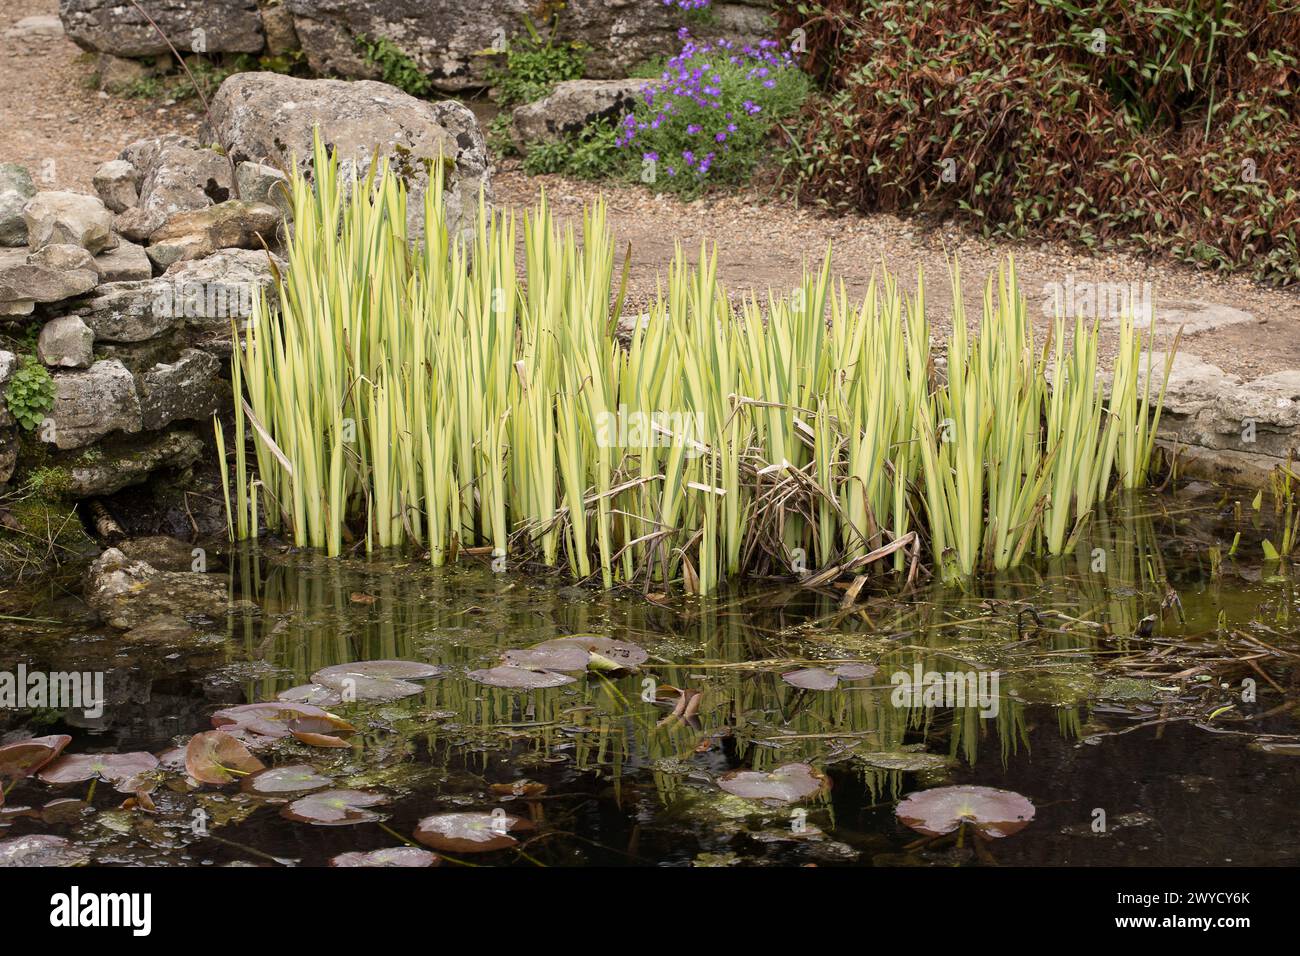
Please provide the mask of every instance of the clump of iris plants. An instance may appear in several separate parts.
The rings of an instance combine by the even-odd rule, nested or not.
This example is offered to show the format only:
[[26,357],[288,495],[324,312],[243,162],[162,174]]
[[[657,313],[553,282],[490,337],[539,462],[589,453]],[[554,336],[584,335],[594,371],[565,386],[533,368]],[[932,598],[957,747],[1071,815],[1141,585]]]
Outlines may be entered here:
[[681,52],[667,61],[659,79],[642,89],[642,102],[622,120],[616,141],[620,148],[638,151],[642,162],[641,179],[654,187],[695,195],[710,183],[742,183],[749,178],[760,157],[760,147],[773,125],[795,112],[809,93],[808,78],[794,63],[789,51],[780,49],[776,41],[763,39],[756,45],[738,45],[724,39],[697,44],[684,29],[678,35],[685,41]]

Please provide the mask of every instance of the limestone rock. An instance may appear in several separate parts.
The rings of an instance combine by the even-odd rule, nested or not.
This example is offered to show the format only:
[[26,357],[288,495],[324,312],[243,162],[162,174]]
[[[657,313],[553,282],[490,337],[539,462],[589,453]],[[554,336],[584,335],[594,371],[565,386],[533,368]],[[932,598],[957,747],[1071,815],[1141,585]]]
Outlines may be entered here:
[[4,32],[5,38],[13,41],[52,39],[63,35],[64,31],[59,18],[53,15],[35,15],[22,18]]
[[93,258],[93,265],[100,277],[100,281],[106,283],[145,280],[152,278],[152,265],[143,246],[130,242],[120,240],[118,248],[101,253]]
[[154,71],[151,67],[141,61],[117,56],[107,53],[101,53],[96,62],[96,70],[100,89],[111,92],[120,93],[128,91],[136,84],[148,78]]
[[112,494],[126,487],[144,482],[158,469],[190,467],[202,457],[204,449],[203,442],[190,431],[170,431],[162,433],[144,434],[105,443],[102,448],[95,446],[95,455],[85,455],[70,466],[69,494],[79,498]]
[[[478,0],[474,5],[454,0],[287,0],[306,59],[316,74],[374,78],[376,69],[358,53],[357,36],[387,37],[429,77],[437,89],[453,92],[487,85],[489,68],[500,65],[500,58],[482,55],[484,50],[499,49],[502,40],[513,43],[526,35],[525,16],[538,17],[534,0]],[[681,10],[660,0],[567,0],[559,17],[557,41],[581,43],[588,78],[616,78],[628,75],[630,68],[655,57],[676,53],[681,45],[676,33],[683,24]],[[690,24],[691,33],[700,41],[723,36],[751,43],[771,32],[769,11],[760,3],[713,0],[708,21]]]
[[188,326],[210,337],[210,342],[223,352],[227,351],[231,343],[232,324],[243,325],[250,315],[263,289],[269,289],[273,281],[271,263],[283,271],[286,266],[282,260],[264,251],[225,248],[204,259],[183,261],[169,267],[159,281],[160,305],[166,305],[174,315],[184,320]]
[[27,227],[23,215],[23,209],[36,192],[29,172],[25,167],[12,163],[0,163],[0,246],[24,246],[27,241]]
[[131,343],[147,341],[180,324],[181,320],[175,313],[165,287],[160,280],[110,282],[99,286],[94,295],[81,303],[79,314],[100,342]]
[[78,193],[59,191],[37,192],[26,205],[23,214],[27,230],[28,246],[35,251],[52,244],[77,244],[94,253],[110,247],[116,241],[111,231],[113,216],[98,197]]
[[162,615],[183,617],[190,621],[197,617],[215,620],[223,618],[227,610],[227,580],[224,575],[192,572],[161,571],[142,561],[129,559],[119,548],[109,548],[89,567],[85,578],[84,593],[86,602],[110,627],[129,631],[142,626]]
[[118,159],[101,164],[96,171],[92,181],[97,193],[107,208],[116,213],[120,213],[138,203],[141,178],[139,171],[129,162]]
[[166,215],[158,210],[148,210],[138,206],[130,208],[114,217],[113,229],[122,237],[137,242],[143,242],[166,222]]
[[449,227],[454,232],[472,227],[481,185],[491,200],[488,154],[484,137],[471,110],[456,102],[431,103],[417,99],[389,85],[371,81],[307,80],[266,72],[237,73],[224,81],[211,103],[214,137],[225,144],[236,164],[251,161],[289,170],[295,161],[300,171],[308,171],[312,161],[313,131],[319,127],[323,140],[337,150],[345,175],[353,168],[364,176],[377,150],[409,187],[408,224],[413,236],[422,232],[423,194],[428,182],[428,163],[451,160],[445,191]]
[[237,167],[236,178],[241,198],[246,201],[268,204],[277,207],[287,218],[291,213],[291,194],[288,177],[284,173],[272,166],[254,162],[243,162]]
[[223,202],[233,196],[231,166],[225,157],[213,150],[173,144],[162,146],[148,167],[140,188],[139,206],[147,211],[161,213],[165,218],[180,212],[202,209],[215,203]]
[[152,262],[164,269],[178,261],[203,258],[223,248],[243,248],[252,249],[274,244],[281,217],[279,210],[267,204],[234,200],[228,200],[202,209],[172,215],[165,224],[151,235],[147,253]]
[[[256,53],[264,47],[264,37],[256,0],[157,0],[144,5],[167,38],[179,51],[204,53],[235,52]],[[59,14],[68,37],[86,50],[105,52],[121,57],[139,57],[170,54],[168,46],[135,7],[120,0],[59,0]]]
[[639,98],[639,92],[647,80],[627,79],[601,80],[578,79],[558,83],[550,94],[537,101],[520,105],[513,111],[512,118],[514,138],[519,145],[538,142],[556,142],[598,120],[619,118],[631,110]]
[[[84,371],[56,373],[54,377],[56,388],[54,404],[48,416],[53,421],[52,438],[57,448],[63,450],[83,447],[114,431],[137,433],[141,426],[141,412],[133,376],[120,360],[100,360]],[[49,440],[42,429],[41,440]]]
[[24,256],[6,254],[0,257],[0,303],[50,303],[84,294],[95,288],[99,280],[92,258],[81,246],[56,244],[47,246],[33,254]]
[[48,366],[71,368],[88,368],[93,361],[94,334],[77,315],[69,315],[55,318],[46,323],[39,334],[37,348],[38,357]]
[[137,385],[142,417],[142,427],[147,430],[155,430],[182,419],[208,420],[218,409],[224,392],[216,384],[221,365],[215,357],[205,352],[194,349],[185,349],[173,363],[160,363],[140,376]]

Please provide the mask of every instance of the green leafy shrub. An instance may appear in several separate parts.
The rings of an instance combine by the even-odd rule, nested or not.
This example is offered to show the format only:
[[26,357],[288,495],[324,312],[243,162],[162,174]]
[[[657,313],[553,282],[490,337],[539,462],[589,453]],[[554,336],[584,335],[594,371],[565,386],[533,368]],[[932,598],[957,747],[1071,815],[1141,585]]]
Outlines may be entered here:
[[1282,284],[1300,281],[1300,191],[1295,188],[1300,151],[1300,23],[1291,0],[1193,0],[1175,7],[1143,7],[1140,13],[1118,4],[1056,0],[996,0],[992,3],[885,0],[779,0],[782,28],[802,31],[803,65],[820,86],[787,164],[802,195],[841,208],[957,214],[978,223],[988,234],[1056,236],[1095,246],[1138,246],[1211,268],[1248,271],[1259,280]]
[[5,393],[5,399],[8,409],[23,429],[31,431],[40,423],[53,405],[55,394],[55,386],[49,371],[35,358],[28,356],[10,378]]
[[382,81],[417,97],[426,97],[434,92],[432,80],[419,66],[417,62],[389,39],[384,37],[371,37],[363,34],[356,37],[355,41],[363,60],[379,70]]
[[528,146],[524,161],[524,169],[528,174],[559,173],[582,179],[595,180],[620,177],[628,170],[627,155],[618,148],[616,128],[606,120],[591,124],[579,132],[554,143],[539,143]]
[[585,61],[579,44],[557,42],[553,31],[545,39],[529,19],[525,18],[526,35],[511,42],[506,51],[504,66],[488,71],[488,80],[495,89],[498,103],[503,108],[537,100],[548,94],[559,81],[582,78],[585,67]]

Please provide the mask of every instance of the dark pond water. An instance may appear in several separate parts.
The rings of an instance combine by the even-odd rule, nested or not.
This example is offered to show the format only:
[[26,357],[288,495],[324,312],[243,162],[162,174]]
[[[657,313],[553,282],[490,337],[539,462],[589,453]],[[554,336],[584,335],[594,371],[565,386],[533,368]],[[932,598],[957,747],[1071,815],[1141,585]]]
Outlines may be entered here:
[[[1258,560],[1261,531],[1214,490],[1196,489],[1137,499],[1120,516],[1095,520],[1071,557],[960,590],[925,587],[903,597],[880,590],[842,611],[839,595],[774,583],[706,602],[602,593],[527,571],[495,573],[483,562],[435,572],[416,559],[331,560],[267,545],[222,554],[236,610],[225,621],[196,620],[188,638],[134,643],[94,623],[70,577],[4,594],[1,621],[4,668],[104,671],[108,704],[101,719],[50,711],[0,711],[6,737],[70,732],[68,752],[165,750],[210,727],[211,713],[224,706],[271,699],[326,666],[360,660],[407,659],[443,666],[417,697],[386,704],[344,704],[331,708],[360,729],[346,749],[320,749],[284,740],[259,755],[269,764],[307,761],[342,787],[383,792],[382,821],[330,828],[285,820],[278,801],[242,794],[238,786],[189,788],[182,773],[163,774],[153,792],[155,815],[117,808],[125,796],[100,783],[88,809],[63,818],[38,811],[52,800],[86,796],[87,784],[51,786],[29,777],[11,786],[0,814],[0,839],[41,832],[68,837],[101,864],[220,865],[323,865],[340,852],[399,846],[430,813],[504,808],[537,824],[514,849],[454,858],[479,865],[982,865],[969,846],[924,846],[895,818],[894,805],[906,793],[947,784],[980,784],[1023,793],[1038,810],[1028,828],[989,847],[997,864],[1123,865],[1290,864],[1300,863],[1300,759],[1295,739],[1300,594],[1287,570]],[[530,692],[487,687],[465,675],[496,663],[504,651],[571,634],[596,634],[635,643],[651,655],[638,670]],[[757,803],[722,791],[717,778],[735,768],[769,770],[794,762],[810,763],[831,778],[830,791],[798,806]],[[994,707],[899,704],[891,677],[921,671],[998,673]],[[875,665],[877,672],[821,691],[790,686],[783,672],[853,663]],[[679,720],[642,692],[666,685],[702,692],[695,716]],[[530,798],[502,796],[499,786],[526,780],[542,785]],[[1239,558],[1215,561],[1242,530]],[[1246,679],[1256,686],[1255,700],[1242,700]]]

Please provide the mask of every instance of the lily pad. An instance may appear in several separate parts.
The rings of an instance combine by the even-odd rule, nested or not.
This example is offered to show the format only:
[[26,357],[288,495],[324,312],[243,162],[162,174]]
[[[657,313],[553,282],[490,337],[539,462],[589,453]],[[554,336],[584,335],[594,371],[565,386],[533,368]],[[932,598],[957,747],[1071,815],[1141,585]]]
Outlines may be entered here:
[[942,756],[923,752],[901,751],[889,751],[885,752],[871,752],[859,754],[858,758],[866,765],[879,770],[906,772],[920,772],[940,770],[948,767],[948,760]]
[[1035,817],[1035,806],[1025,797],[1012,791],[973,785],[959,785],[935,788],[910,794],[896,806],[896,814],[901,822],[913,830],[931,836],[940,836],[954,831],[964,824],[969,824],[985,836],[999,838],[1009,836],[1021,830]]
[[443,668],[419,662],[396,660],[355,662],[328,667],[314,673],[311,678],[314,683],[338,692],[343,701],[389,702],[421,694],[425,688],[411,681],[430,678],[442,674]]
[[337,690],[317,683],[310,683],[290,688],[278,694],[277,699],[285,702],[304,703],[324,708],[337,706],[343,702],[342,694]]
[[434,853],[414,847],[395,847],[375,850],[367,852],[349,852],[337,855],[328,862],[331,867],[429,867],[439,865],[442,860]]
[[[535,646],[534,650],[544,648],[564,646],[577,646],[598,658],[602,658],[620,668],[632,668],[644,662],[650,657],[643,648],[629,642],[596,635],[573,635],[547,641]],[[596,662],[589,660],[588,666],[598,666]]]
[[0,867],[61,867],[82,865],[89,861],[91,853],[88,848],[76,846],[66,839],[58,836],[38,834],[0,840]]
[[826,776],[809,765],[802,763],[792,763],[781,766],[770,772],[747,770],[735,770],[722,775],[718,780],[719,787],[726,792],[746,799],[790,803],[809,798],[829,788],[830,782]]
[[244,744],[226,732],[217,730],[197,734],[192,737],[186,749],[186,770],[190,777],[199,782],[220,785],[228,784],[241,777],[263,770],[265,766],[259,759],[252,755]]
[[19,741],[0,747],[0,781],[20,779],[38,771],[58,757],[62,750],[70,743],[72,738],[68,735],[51,735],[40,737],[34,737]]
[[851,663],[835,667],[832,671],[841,681],[852,681],[870,678],[878,672],[879,668],[874,665],[859,663]]
[[835,689],[838,685],[839,679],[828,670],[821,668],[805,668],[787,672],[781,675],[784,682],[798,688],[809,690],[827,691]]
[[470,671],[467,676],[476,682],[495,687],[515,689],[539,689],[559,686],[576,682],[574,677],[550,671],[537,671],[509,664],[504,664],[493,668]]
[[506,664],[527,668],[560,671],[586,671],[590,658],[590,652],[583,647],[570,643],[547,642],[530,648],[509,650],[504,653],[503,659]]
[[365,791],[340,789],[336,790],[325,790],[297,799],[283,808],[281,814],[286,819],[324,826],[338,826],[371,822],[381,819],[380,815],[366,808],[386,803],[388,798],[381,794]]
[[376,660],[352,662],[323,668],[312,675],[312,681],[322,685],[326,683],[322,678],[336,678],[350,676],[360,676],[376,678],[403,680],[417,680],[430,678],[443,674],[443,668],[435,665],[415,661],[397,660]]
[[272,701],[228,707],[215,712],[212,717],[213,726],[229,733],[240,731],[270,738],[281,738],[297,731],[315,733],[352,733],[356,729],[346,721],[316,706],[290,702]]
[[134,792],[139,786],[136,777],[157,768],[159,760],[151,754],[143,751],[123,754],[85,754],[65,755],[45,767],[38,775],[41,781],[51,784],[63,784],[81,782],[95,778],[101,779],[124,792]]
[[457,853],[488,852],[513,847],[518,841],[509,833],[535,829],[531,820],[503,813],[459,812],[431,815],[420,820],[414,834],[416,840],[435,849]]
[[286,794],[300,794],[329,787],[333,782],[331,778],[321,774],[313,767],[307,764],[290,764],[267,769],[244,778],[241,784],[241,791],[262,796],[276,796]]
[[293,730],[293,736],[300,742],[314,747],[325,748],[349,748],[353,746],[345,740],[333,735]]

